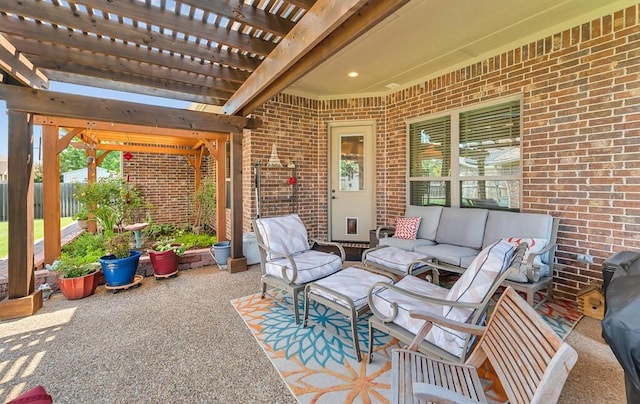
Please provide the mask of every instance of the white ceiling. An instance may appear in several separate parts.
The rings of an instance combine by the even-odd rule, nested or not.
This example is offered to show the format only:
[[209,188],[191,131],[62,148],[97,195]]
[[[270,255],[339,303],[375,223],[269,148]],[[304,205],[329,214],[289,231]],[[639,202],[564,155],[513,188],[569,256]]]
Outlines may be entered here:
[[[378,95],[391,91],[385,86],[394,82],[404,87],[503,52],[581,24],[606,14],[637,4],[637,0],[608,1],[604,0],[413,0],[404,7],[288,88],[286,92],[319,99],[341,98],[347,96]],[[354,79],[346,77],[350,70],[358,71],[360,75]]]

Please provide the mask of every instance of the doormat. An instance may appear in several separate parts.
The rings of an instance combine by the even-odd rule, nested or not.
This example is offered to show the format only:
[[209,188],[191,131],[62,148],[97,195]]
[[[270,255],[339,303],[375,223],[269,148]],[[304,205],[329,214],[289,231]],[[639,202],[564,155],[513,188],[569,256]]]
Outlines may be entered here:
[[[380,332],[374,334],[374,352],[372,364],[368,364],[368,315],[358,318],[357,329],[363,357],[361,362],[357,362],[351,339],[351,327],[349,319],[337,312],[317,303],[310,307],[309,326],[305,328],[300,324],[296,325],[293,316],[291,295],[284,292],[272,290],[273,295],[261,299],[259,293],[232,300],[232,304],[251,331],[297,400],[302,403],[343,403],[388,402],[391,388],[391,365],[390,354],[392,349],[399,347],[398,341]],[[581,317],[573,302],[558,300],[544,303],[536,310],[563,339],[569,334]],[[299,307],[302,316],[303,302]]]

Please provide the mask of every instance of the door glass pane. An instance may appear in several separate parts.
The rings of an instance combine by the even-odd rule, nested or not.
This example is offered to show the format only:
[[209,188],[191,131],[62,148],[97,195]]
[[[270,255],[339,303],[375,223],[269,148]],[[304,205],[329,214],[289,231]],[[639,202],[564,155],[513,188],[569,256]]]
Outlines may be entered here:
[[340,137],[341,152],[340,155],[340,191],[359,191],[364,190],[364,135],[344,135]]

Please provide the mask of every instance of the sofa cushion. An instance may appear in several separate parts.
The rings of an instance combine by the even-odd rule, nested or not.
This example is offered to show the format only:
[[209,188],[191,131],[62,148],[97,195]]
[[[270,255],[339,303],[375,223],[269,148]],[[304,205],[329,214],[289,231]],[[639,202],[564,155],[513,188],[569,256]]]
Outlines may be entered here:
[[[266,246],[275,252],[283,254],[289,255],[304,251],[309,249],[308,235],[305,227],[300,217],[296,214],[289,214],[291,215],[267,218],[260,218],[255,220],[256,226],[259,233]],[[267,261],[278,257],[268,251],[267,250],[266,255]]]
[[421,217],[398,217],[396,223],[395,231],[393,237],[396,238],[411,240],[415,240],[417,235],[418,230],[421,221]]
[[418,230],[417,237],[418,239],[435,240],[438,227],[443,207],[439,206],[419,206],[407,205],[405,213],[405,217],[411,217],[420,216],[422,219]]
[[464,267],[463,264],[468,264],[478,255],[479,251],[478,249],[447,244],[435,244],[437,245],[425,246],[419,246],[414,249],[415,252],[434,258],[441,262],[457,266]]
[[409,240],[391,237],[384,237],[379,240],[379,245],[383,245],[390,246],[403,249],[408,251],[412,251],[416,248],[420,246],[429,245],[435,245],[435,242],[430,240],[422,239]]
[[[498,240],[505,238],[537,238],[551,240],[553,235],[553,217],[547,214],[527,213],[522,213],[493,210],[489,212],[485,229],[483,247],[491,244]],[[549,254],[543,254],[540,259],[544,264],[549,264]]]
[[440,244],[448,244],[471,248],[479,251],[482,247],[488,213],[489,211],[485,209],[459,208],[443,208],[439,224],[437,229],[436,242]]

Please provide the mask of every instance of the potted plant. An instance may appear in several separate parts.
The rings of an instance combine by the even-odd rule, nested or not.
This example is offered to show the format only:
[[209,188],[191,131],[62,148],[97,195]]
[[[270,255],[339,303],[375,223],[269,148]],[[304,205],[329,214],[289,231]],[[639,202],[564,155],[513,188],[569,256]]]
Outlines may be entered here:
[[117,232],[109,233],[106,237],[105,246],[107,250],[107,254],[101,257],[99,260],[108,287],[128,285],[132,283],[135,277],[141,253],[136,250],[131,250],[130,246],[131,232]]
[[165,239],[167,238],[161,240],[153,246],[153,249],[148,252],[155,276],[166,276],[174,274],[178,271],[178,257],[184,254],[185,248],[183,244],[175,243],[173,239]]
[[[69,300],[80,299],[91,295],[95,292],[97,280],[96,276],[99,270],[99,264],[93,258],[80,256],[74,257],[66,253],[62,253],[60,258],[51,265],[50,269],[58,273],[58,285],[63,295]],[[92,258],[94,262],[86,262]]]
[[87,229],[88,227],[88,222],[89,220],[88,215],[88,211],[85,207],[81,206],[80,208],[72,218],[77,221],[78,224],[81,229]]
[[74,190],[74,197],[81,207],[86,210],[88,214],[93,216],[104,232],[109,233],[113,231],[122,231],[125,223],[131,223],[135,212],[141,208],[146,207],[143,199],[137,190],[123,178],[117,175],[113,175],[99,179],[94,182],[88,182],[77,184]]

